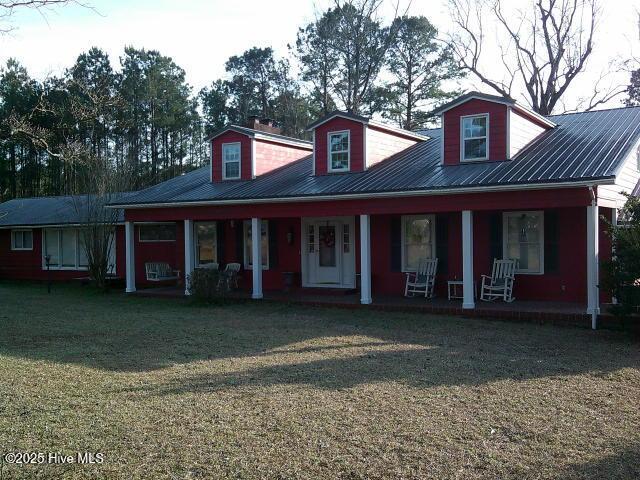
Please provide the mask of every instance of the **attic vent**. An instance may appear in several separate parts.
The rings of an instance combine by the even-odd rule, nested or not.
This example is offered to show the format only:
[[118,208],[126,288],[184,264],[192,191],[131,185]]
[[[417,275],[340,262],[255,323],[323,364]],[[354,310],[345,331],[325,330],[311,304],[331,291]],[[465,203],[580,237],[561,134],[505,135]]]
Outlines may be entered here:
[[252,129],[269,133],[277,134],[281,134],[281,129],[276,125],[274,120],[270,118],[261,118],[257,116],[250,116],[248,120],[248,127]]

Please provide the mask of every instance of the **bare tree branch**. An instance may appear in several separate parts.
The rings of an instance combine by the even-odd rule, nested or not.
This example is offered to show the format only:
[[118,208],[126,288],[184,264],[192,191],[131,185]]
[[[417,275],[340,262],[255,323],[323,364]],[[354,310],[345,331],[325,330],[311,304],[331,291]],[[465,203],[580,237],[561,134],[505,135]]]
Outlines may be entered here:
[[[7,22],[17,10],[24,9],[30,9],[38,11],[45,20],[46,22],[46,9],[52,7],[63,6],[73,4],[90,9],[97,13],[97,10],[89,4],[79,0],[0,0],[0,20]],[[11,32],[14,28],[10,26],[6,25],[4,26],[0,26],[0,34],[5,34]]]
[[73,96],[63,105],[50,103],[47,99],[47,91],[43,89],[35,106],[27,115],[21,116],[13,114],[8,118],[12,136],[26,138],[37,148],[46,151],[48,155],[73,166],[79,177],[79,191],[83,193],[71,197],[70,203],[80,218],[82,227],[82,241],[87,260],[89,274],[99,287],[104,287],[109,273],[112,268],[110,252],[113,248],[115,228],[119,218],[118,210],[106,208],[108,204],[124,192],[130,190],[133,173],[131,164],[120,166],[113,163],[111,158],[93,153],[90,145],[74,139],[72,135],[65,135],[64,128],[57,131],[39,126],[35,120],[35,116],[50,113],[61,119],[69,112],[76,123],[93,124],[121,104],[121,99],[107,90],[91,88],[71,78],[66,85],[67,90],[73,89],[79,94]]
[[[594,50],[594,42],[601,13],[598,0],[533,0],[530,11],[505,10],[507,3],[500,0],[449,0],[450,12],[457,30],[446,40],[456,55],[461,68],[474,74],[481,82],[502,95],[511,96],[517,78],[524,90],[523,96],[534,111],[544,115],[550,115],[557,106],[564,104],[561,100],[578,76],[584,72],[588,61]],[[491,17],[504,38],[498,39],[497,49],[501,52],[502,76],[496,74],[493,62],[490,69],[482,63],[483,44],[488,43],[483,31],[483,18],[487,19],[487,12],[491,12]],[[621,94],[620,85],[605,87],[603,82],[597,82],[593,94],[589,99],[585,99],[588,109],[602,105]]]

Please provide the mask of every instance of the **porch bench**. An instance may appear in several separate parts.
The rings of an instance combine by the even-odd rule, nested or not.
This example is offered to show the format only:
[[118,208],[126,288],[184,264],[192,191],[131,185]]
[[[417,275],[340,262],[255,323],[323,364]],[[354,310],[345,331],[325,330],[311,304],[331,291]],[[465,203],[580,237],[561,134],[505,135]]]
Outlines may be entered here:
[[179,280],[181,271],[179,270],[173,270],[168,263],[164,262],[147,262],[145,265],[146,281],[158,282],[175,280]]

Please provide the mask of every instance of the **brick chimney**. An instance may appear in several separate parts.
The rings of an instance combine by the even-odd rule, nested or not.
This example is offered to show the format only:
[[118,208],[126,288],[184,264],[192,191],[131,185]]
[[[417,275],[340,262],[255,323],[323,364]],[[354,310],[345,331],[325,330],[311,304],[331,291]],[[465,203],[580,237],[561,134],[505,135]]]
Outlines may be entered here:
[[281,134],[281,128],[276,125],[273,119],[267,118],[261,118],[255,115],[253,115],[248,117],[248,127],[255,130],[266,132],[266,133]]

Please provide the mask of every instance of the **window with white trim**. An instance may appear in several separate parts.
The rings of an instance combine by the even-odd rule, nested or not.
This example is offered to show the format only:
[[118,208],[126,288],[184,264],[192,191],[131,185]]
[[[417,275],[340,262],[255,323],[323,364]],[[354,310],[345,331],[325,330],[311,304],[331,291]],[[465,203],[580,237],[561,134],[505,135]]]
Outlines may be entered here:
[[11,230],[11,250],[33,250],[33,234],[32,230]]
[[235,143],[222,143],[222,175],[224,180],[240,179],[241,175],[241,145],[239,141]]
[[[244,257],[244,265],[245,269],[252,269],[252,222],[249,220],[244,222],[244,236],[245,240]],[[269,263],[269,243],[268,220],[262,220],[261,227],[261,249],[262,265],[263,269],[268,269]]]
[[[42,268],[47,269],[46,257],[49,256],[49,268],[52,270],[86,270],[88,267],[88,259],[83,232],[81,229],[73,228],[49,228],[43,230],[43,255]],[[110,250],[108,257],[108,272],[112,274],[115,273],[115,243],[112,235],[108,242]]]
[[177,233],[175,223],[159,223],[157,224],[142,224],[138,225],[139,242],[175,242]]
[[340,172],[349,171],[350,167],[350,132],[348,131],[335,132],[331,132],[328,134],[329,156],[328,160],[329,160],[328,170],[331,172]]
[[217,262],[217,229],[216,222],[196,222],[195,227],[196,253],[196,266],[202,266],[208,264]]
[[435,219],[433,215],[413,215],[411,216],[402,216],[402,271],[415,271],[419,264],[420,260],[434,258],[435,254]]
[[516,273],[522,273],[539,274],[543,273],[544,259],[544,224],[543,211],[526,211],[524,212],[504,212],[503,217],[503,252],[504,258],[517,260],[517,266]]
[[461,156],[463,161],[485,160],[488,159],[488,140],[489,118],[488,114],[469,116],[461,117]]

